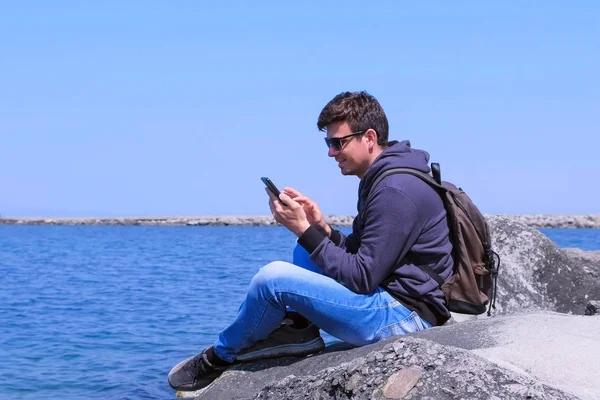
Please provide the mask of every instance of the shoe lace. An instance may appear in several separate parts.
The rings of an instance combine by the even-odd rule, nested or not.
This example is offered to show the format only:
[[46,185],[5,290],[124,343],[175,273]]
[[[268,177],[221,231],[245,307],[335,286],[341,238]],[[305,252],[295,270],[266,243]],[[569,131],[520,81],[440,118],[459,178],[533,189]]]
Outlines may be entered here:
[[199,375],[203,372],[207,372],[207,366],[211,366],[205,358],[206,357],[204,353],[202,353],[194,357],[189,363],[182,368],[189,374],[189,375],[195,377]]

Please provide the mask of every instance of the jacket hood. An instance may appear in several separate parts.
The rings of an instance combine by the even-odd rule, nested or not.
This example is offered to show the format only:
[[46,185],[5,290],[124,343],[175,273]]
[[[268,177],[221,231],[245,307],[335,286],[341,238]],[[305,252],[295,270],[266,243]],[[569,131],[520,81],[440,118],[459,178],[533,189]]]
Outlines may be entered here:
[[430,173],[429,161],[430,155],[425,151],[411,148],[410,141],[406,140],[401,142],[395,141],[389,142],[387,147],[373,163],[369,168],[360,183],[359,188],[360,197],[367,196],[377,176],[384,171],[394,168],[411,168],[419,170],[426,173]]

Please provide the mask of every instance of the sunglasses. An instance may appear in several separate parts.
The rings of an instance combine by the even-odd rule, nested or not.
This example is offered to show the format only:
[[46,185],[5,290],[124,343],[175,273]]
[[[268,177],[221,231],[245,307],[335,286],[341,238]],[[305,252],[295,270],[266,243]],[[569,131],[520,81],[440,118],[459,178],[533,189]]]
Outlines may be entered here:
[[328,148],[332,148],[337,151],[341,150],[346,140],[350,138],[356,136],[361,135],[365,132],[363,131],[358,131],[360,132],[353,133],[342,137],[332,138],[324,138],[325,141]]

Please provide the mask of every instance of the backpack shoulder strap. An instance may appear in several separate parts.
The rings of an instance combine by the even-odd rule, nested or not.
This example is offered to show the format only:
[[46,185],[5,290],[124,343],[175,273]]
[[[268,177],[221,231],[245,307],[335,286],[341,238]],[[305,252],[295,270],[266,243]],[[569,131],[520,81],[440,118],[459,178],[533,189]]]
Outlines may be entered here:
[[407,174],[415,176],[419,178],[435,188],[436,189],[444,191],[447,191],[447,188],[446,188],[437,182],[435,180],[432,176],[428,174],[418,170],[410,168],[393,168],[383,172],[379,175],[371,186],[371,191],[386,177],[395,174]]
[[[371,193],[378,184],[386,177],[395,174],[407,174],[415,176],[421,179],[434,188],[445,192],[449,190],[437,182],[431,175],[415,169],[407,168],[394,168],[385,171],[378,176],[371,187]],[[438,283],[441,288],[445,280],[431,268],[426,265],[415,265]]]

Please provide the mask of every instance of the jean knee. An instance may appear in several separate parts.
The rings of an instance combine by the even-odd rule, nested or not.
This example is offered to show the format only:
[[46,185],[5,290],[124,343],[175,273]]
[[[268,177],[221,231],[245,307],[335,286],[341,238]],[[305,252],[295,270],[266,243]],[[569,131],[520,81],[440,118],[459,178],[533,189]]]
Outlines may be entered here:
[[250,285],[250,291],[269,289],[273,291],[277,285],[281,280],[286,279],[290,276],[290,264],[282,261],[274,261],[262,267],[253,278]]

